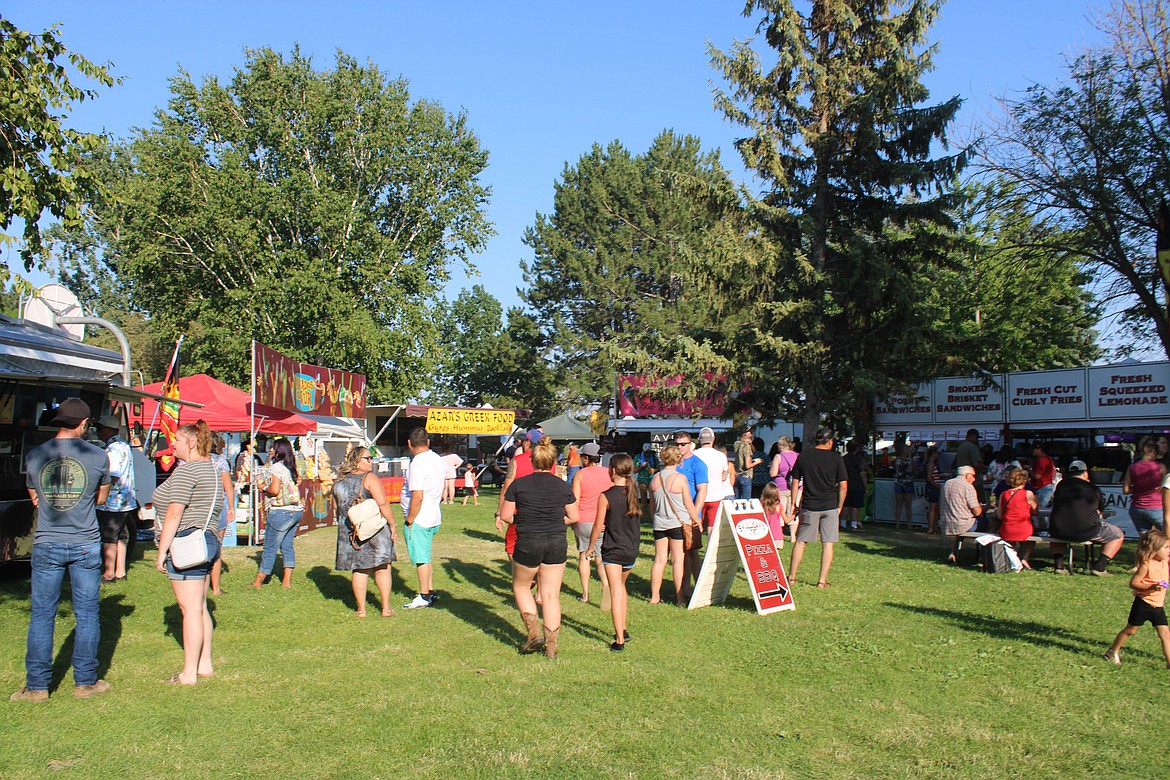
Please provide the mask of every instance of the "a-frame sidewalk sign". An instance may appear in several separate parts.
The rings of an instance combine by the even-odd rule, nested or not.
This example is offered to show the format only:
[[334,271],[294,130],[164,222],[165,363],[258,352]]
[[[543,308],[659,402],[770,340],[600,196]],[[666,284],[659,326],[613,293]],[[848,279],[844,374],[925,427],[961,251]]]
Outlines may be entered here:
[[709,534],[706,553],[687,609],[692,609],[722,603],[726,600],[741,561],[744,567],[751,592],[759,615],[795,609],[792,593],[780,558],[778,546],[758,500],[729,500],[722,501],[718,517]]

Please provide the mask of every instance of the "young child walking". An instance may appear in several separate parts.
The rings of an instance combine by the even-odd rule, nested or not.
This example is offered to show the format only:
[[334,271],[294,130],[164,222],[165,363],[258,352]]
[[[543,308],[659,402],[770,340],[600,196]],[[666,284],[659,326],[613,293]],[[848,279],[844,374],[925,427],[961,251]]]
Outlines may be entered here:
[[468,463],[464,473],[464,493],[462,505],[466,507],[469,496],[474,498],[474,505],[478,507],[478,494],[476,482],[476,468],[474,463]]
[[1164,608],[1168,576],[1170,578],[1170,539],[1161,531],[1155,528],[1144,533],[1140,539],[1137,552],[1137,569],[1130,582],[1134,598],[1126,627],[1119,632],[1104,657],[1112,663],[1120,665],[1119,651],[1125,642],[1134,635],[1142,624],[1149,621],[1157,631],[1168,668],[1170,668],[1170,628]]
[[787,509],[778,489],[773,482],[768,482],[763,488],[760,499],[761,505],[768,523],[771,529],[773,537],[777,544],[777,548],[783,548],[785,543],[785,529],[790,527],[793,539],[795,542],[795,517],[787,514]]
[[611,651],[620,653],[631,638],[627,628],[628,600],[626,581],[635,564],[639,549],[641,506],[633,473],[635,461],[627,454],[617,454],[610,460],[609,473],[613,486],[601,493],[598,499],[596,518],[587,549],[592,552],[601,537],[601,559],[610,590],[612,620],[615,628],[615,640],[610,646]]

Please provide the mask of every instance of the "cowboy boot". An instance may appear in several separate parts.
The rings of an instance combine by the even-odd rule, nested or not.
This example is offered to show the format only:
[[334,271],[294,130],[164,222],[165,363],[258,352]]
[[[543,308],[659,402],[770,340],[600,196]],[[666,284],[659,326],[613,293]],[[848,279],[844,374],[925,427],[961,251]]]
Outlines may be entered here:
[[558,650],[558,639],[560,628],[550,630],[546,626],[544,629],[544,647],[545,655],[549,658],[556,658]]
[[530,654],[535,652],[545,645],[545,639],[540,635],[540,625],[538,617],[535,613],[523,613],[521,614],[527,633],[527,639],[519,651],[523,654]]

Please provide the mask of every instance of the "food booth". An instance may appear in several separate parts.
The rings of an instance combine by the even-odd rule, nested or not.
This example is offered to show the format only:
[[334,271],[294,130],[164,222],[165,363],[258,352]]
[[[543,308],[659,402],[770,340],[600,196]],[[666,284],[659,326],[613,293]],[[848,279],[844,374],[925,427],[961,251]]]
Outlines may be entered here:
[[[517,410],[493,408],[489,406],[474,408],[433,406],[406,404],[402,405],[375,405],[366,407],[368,430],[374,431],[371,440],[380,453],[376,468],[391,501],[400,502],[406,465],[409,460],[409,452],[406,446],[410,431],[423,426],[431,436],[432,449],[445,442],[466,461],[472,450],[479,452],[478,436],[500,436],[502,441],[516,429],[516,419],[525,415]],[[469,437],[454,443],[451,437]]]
[[[106,413],[120,413],[120,407],[152,399],[150,395],[124,386],[122,382],[127,369],[122,354],[83,343],[80,336],[55,327],[0,315],[0,563],[29,557],[36,516],[25,483],[25,453],[56,435],[58,429],[48,424],[57,405],[67,397],[79,397],[89,405],[94,419]],[[144,485],[139,489],[140,497],[149,496],[153,486]]]
[[[312,419],[283,410],[254,406],[248,393],[204,374],[198,374],[178,379],[179,399],[200,404],[200,409],[181,412],[180,423],[204,420],[212,430],[225,435],[233,443],[225,454],[234,465],[243,434],[250,433],[254,410],[260,436],[304,437],[314,433],[319,426]],[[334,524],[331,498],[314,471],[298,469],[300,473],[299,488],[306,510],[297,534]],[[250,493],[246,484],[237,486],[237,522],[235,532],[225,533],[225,544],[233,544],[238,536],[255,540],[262,536],[263,524],[262,510],[258,525],[254,523]],[[141,424],[144,429],[158,424],[158,401],[146,400],[141,404],[141,410],[131,415],[131,424]],[[142,386],[140,390],[161,398],[163,382]]]
[[[885,438],[894,438],[895,432],[906,434],[909,441],[944,444],[961,442],[970,427],[980,430],[980,444],[990,443],[998,450],[1001,443],[1021,440],[1053,442],[1049,453],[1062,469],[1075,457],[1087,462],[1091,476],[1104,493],[1108,521],[1121,527],[1130,539],[1138,536],[1128,516],[1129,497],[1121,491],[1120,475],[1128,461],[1116,445],[1147,433],[1170,430],[1170,362],[1160,361],[990,375],[986,377],[947,377],[924,382],[912,392],[875,404],[875,428]],[[876,479],[874,519],[892,523],[894,519],[893,479]],[[925,525],[925,485],[921,479],[915,480],[912,515],[914,525]]]

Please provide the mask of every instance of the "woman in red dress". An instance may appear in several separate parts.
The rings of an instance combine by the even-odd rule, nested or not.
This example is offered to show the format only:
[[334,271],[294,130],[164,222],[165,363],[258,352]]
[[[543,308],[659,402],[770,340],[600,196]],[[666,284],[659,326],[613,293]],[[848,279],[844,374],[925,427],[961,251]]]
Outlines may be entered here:
[[1029,558],[1036,543],[1026,541],[1033,535],[1033,521],[1038,509],[1038,504],[1034,494],[1025,488],[1028,474],[1026,470],[1016,467],[1006,472],[1004,476],[1007,488],[1000,496],[998,508],[999,525],[998,534],[1003,540],[1012,544],[1019,554],[1024,569],[1031,569]]

